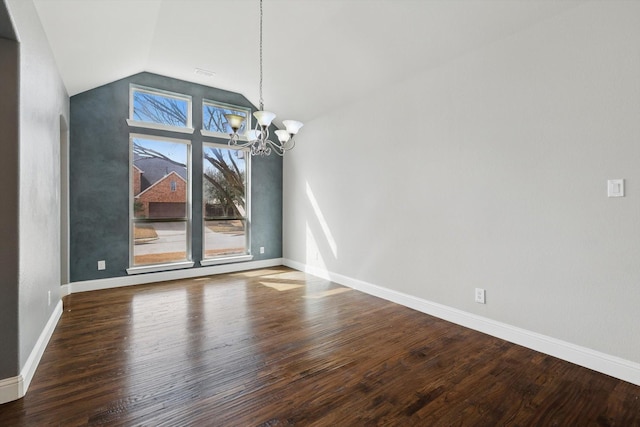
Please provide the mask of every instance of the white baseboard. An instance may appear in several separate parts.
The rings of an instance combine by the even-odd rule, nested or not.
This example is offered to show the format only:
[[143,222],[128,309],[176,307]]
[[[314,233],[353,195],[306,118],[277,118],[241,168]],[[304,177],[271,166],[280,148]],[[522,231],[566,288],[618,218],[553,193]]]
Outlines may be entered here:
[[21,375],[17,376],[0,380],[0,404],[6,403],[12,401],[19,399],[24,396],[23,389],[23,380]]
[[128,286],[174,280],[219,274],[244,271],[262,268],[274,267],[283,265],[283,258],[275,258],[266,260],[246,262],[230,264],[223,264],[206,267],[149,273],[129,276],[74,282],[62,286],[61,294],[64,296],[74,293],[106,289]]
[[640,364],[574,344],[480,316],[382,287],[288,259],[283,259],[284,265],[334,282],[363,292],[460,325],[558,358],[628,382],[640,386]]
[[19,375],[16,377],[0,380],[0,404],[5,403],[22,398],[27,391],[35,373],[40,360],[54,331],[59,319],[62,314],[62,300],[58,302],[47,323],[41,333],[37,341]]

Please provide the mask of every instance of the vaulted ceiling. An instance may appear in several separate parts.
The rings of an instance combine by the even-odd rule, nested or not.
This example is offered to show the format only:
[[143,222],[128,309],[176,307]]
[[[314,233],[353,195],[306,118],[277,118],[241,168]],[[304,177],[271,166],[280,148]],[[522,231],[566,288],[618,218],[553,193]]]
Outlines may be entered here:
[[[528,0],[264,0],[264,93],[265,107],[283,117],[307,121],[328,110],[375,90],[455,59],[459,56],[529,27],[579,5],[582,1]],[[258,105],[259,0],[34,0],[66,87],[71,96],[143,70],[241,93]],[[195,68],[216,72],[212,77],[195,74]]]

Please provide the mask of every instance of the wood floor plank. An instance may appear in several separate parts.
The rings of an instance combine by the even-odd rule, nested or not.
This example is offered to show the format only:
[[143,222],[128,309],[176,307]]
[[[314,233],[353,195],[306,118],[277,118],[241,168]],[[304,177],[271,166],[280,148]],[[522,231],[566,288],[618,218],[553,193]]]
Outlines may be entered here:
[[0,406],[0,426],[134,426],[337,426],[496,426],[640,426],[640,387],[589,370],[296,271],[283,267],[68,295],[65,299],[63,313],[25,398]]

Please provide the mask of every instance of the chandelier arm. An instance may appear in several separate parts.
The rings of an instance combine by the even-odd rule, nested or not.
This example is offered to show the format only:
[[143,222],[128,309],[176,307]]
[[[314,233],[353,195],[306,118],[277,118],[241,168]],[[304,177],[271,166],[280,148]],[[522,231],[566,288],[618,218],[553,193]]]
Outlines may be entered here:
[[273,151],[277,154],[282,157],[286,151],[288,151],[289,150],[285,148],[283,144],[269,140],[264,141],[269,144],[273,149]]
[[265,146],[257,143],[253,145],[251,150],[252,156],[258,155],[265,156],[269,156],[271,152],[271,148],[265,145]]
[[251,141],[246,142],[242,143],[238,142],[238,140],[232,142],[232,140],[231,139],[228,143],[229,146],[234,146],[244,148],[248,147],[254,143]]

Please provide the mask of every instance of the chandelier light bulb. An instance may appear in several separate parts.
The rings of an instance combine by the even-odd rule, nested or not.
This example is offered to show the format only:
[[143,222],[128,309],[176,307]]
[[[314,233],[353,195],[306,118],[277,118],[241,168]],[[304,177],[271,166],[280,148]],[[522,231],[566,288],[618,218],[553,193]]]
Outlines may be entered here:
[[292,120],[285,120],[282,122],[286,128],[286,130],[289,134],[293,135],[297,134],[299,130],[303,125],[303,123],[298,121]]
[[266,127],[270,126],[273,120],[276,116],[276,114],[271,112],[265,111],[257,111],[253,113],[254,116],[257,120],[260,125]]
[[285,143],[289,140],[291,136],[289,132],[285,130],[276,130],[275,132],[278,137],[278,138],[281,143]]
[[233,131],[233,133],[237,133],[237,132],[242,126],[245,120],[245,117],[235,114],[225,114],[224,116],[227,120],[227,122]]

